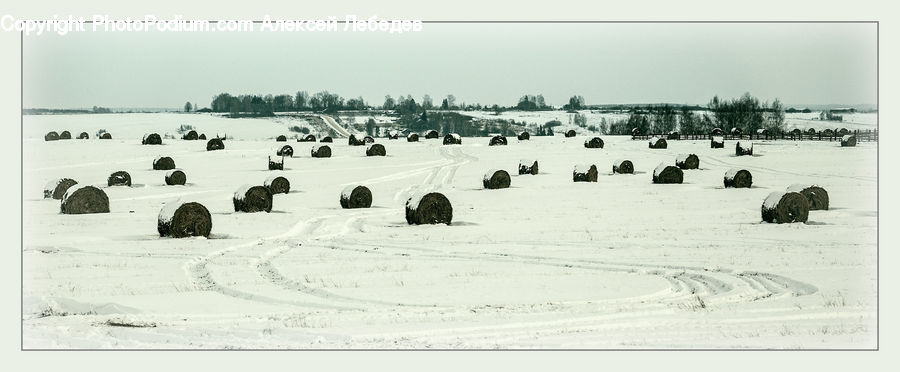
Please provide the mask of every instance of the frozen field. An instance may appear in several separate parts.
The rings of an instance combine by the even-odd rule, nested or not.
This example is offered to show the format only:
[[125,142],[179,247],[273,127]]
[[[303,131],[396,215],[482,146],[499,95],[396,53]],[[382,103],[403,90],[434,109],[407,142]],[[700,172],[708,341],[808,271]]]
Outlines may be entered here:
[[[755,141],[754,156],[734,157],[734,141],[715,151],[704,141],[670,141],[668,150],[649,150],[646,142],[605,135],[604,149],[584,149],[584,138],[538,137],[500,147],[487,147],[488,138],[463,138],[462,146],[442,146],[439,139],[415,143],[377,139],[387,150],[387,157],[365,157],[365,146],[349,147],[345,139],[335,138],[332,159],[311,159],[309,143],[289,142],[296,154],[280,173],[290,179],[292,192],[275,196],[272,213],[234,213],[230,197],[243,184],[261,184],[270,175],[265,162],[279,144],[267,138],[287,133],[287,125],[257,119],[224,119],[201,115],[126,114],[120,115],[24,116],[23,239],[24,348],[876,348],[877,178],[875,142],[845,149],[830,141]],[[760,206],[767,195],[795,183],[819,184],[830,193],[830,211],[811,211],[808,224],[761,224]],[[156,232],[156,218],[164,203],[177,199],[202,202],[212,214],[211,238],[161,239]],[[59,201],[41,198],[46,181],[63,177],[101,186],[110,198],[110,214],[59,215]],[[442,191],[453,204],[453,225],[409,226],[402,208],[410,193],[427,190]],[[208,136],[228,132],[225,151],[205,152],[205,141],[164,140],[163,146],[140,146],[143,133],[173,133],[180,124],[191,124]],[[651,172],[660,162],[673,163],[679,153],[697,153],[701,169],[685,171],[683,185],[652,185]],[[370,188],[375,198],[371,209],[341,210],[338,200],[343,187],[357,182]],[[153,158],[169,155],[187,175],[186,186],[164,186],[164,171],[152,171]],[[42,141],[49,130],[93,133],[101,127],[111,132],[114,140]],[[753,172],[752,189],[723,189],[722,176],[733,166]],[[513,175],[510,189],[483,190],[483,172],[496,167]],[[579,163],[596,164],[600,172],[598,183],[572,183],[572,168]],[[106,187],[106,176],[121,169],[131,173],[134,187]],[[517,162],[525,157],[539,161],[540,175],[516,176]],[[635,175],[610,175],[612,162],[623,157],[634,161]]]

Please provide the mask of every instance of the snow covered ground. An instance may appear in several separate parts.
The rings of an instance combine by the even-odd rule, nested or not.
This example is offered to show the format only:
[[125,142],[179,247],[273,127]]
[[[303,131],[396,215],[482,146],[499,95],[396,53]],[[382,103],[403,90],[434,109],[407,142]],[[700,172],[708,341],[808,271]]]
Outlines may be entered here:
[[[540,137],[489,148],[487,138],[463,138],[462,145],[442,146],[440,139],[413,143],[376,139],[387,148],[387,157],[365,157],[365,146],[352,147],[336,138],[331,159],[310,158],[311,143],[292,143],[296,156],[285,161],[285,171],[266,171],[276,134],[287,134],[285,125],[262,119],[226,119],[203,115],[163,114],[24,116],[23,238],[24,348],[876,348],[877,150],[875,142],[842,149],[835,141],[754,141],[754,156],[735,157],[731,140],[724,149],[712,150],[706,141],[669,141],[668,150],[652,150],[628,137],[604,136],[604,149],[584,149],[584,138]],[[829,191],[831,210],[810,212],[808,224],[761,224],[760,207],[767,194],[797,183],[817,184]],[[203,203],[213,215],[211,238],[159,238],[155,219],[165,203],[178,199]],[[102,187],[110,198],[110,214],[59,215],[59,201],[41,198],[47,181],[63,177]],[[231,194],[244,184],[259,184],[276,172],[290,179],[292,192],[274,196],[273,213],[234,213]],[[443,192],[453,204],[453,225],[409,226],[402,207],[412,193],[432,190]],[[227,132],[226,150],[206,152],[205,141],[164,140],[163,146],[140,146],[142,134],[173,132],[181,124],[191,124],[208,135]],[[681,152],[699,155],[700,170],[687,170],[681,185],[651,185],[651,171],[661,162],[673,163]],[[345,210],[338,205],[342,189],[358,182],[373,191],[373,208]],[[164,171],[152,171],[153,158],[169,155],[188,178],[185,186],[165,186]],[[113,133],[113,140],[42,141],[47,130],[93,133],[101,127]],[[752,189],[723,189],[723,174],[735,167],[753,172]],[[487,169],[505,169],[513,175],[509,189],[483,190],[482,177]],[[579,163],[596,164],[601,173],[597,183],[572,183],[572,168]],[[121,169],[130,172],[134,187],[106,187],[106,176]],[[523,157],[539,161],[540,175],[516,176],[516,166]],[[635,165],[635,175],[611,175],[614,159],[630,159]]]

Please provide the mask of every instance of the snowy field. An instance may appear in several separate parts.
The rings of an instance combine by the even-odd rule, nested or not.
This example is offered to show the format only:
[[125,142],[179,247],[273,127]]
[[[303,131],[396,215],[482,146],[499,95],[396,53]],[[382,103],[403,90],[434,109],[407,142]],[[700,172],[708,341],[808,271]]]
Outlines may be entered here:
[[[464,138],[461,146],[442,146],[439,139],[413,143],[377,139],[387,148],[387,157],[365,157],[365,146],[349,147],[345,139],[335,138],[332,159],[311,159],[309,143],[288,142],[296,150],[282,172],[267,171],[267,158],[281,144],[268,139],[286,132],[287,125],[259,119],[226,119],[203,115],[126,114],[112,115],[24,116],[23,282],[25,348],[815,348],[876,348],[877,144],[865,142],[852,149],[827,141],[755,141],[754,156],[734,157],[734,142],[714,151],[706,141],[670,141],[668,150],[650,150],[646,142],[606,135],[604,149],[584,149],[584,138],[538,137],[500,147],[487,147],[488,138]],[[760,206],[767,195],[796,183],[818,184],[829,191],[831,210],[810,212],[808,224],[761,224]],[[155,223],[164,203],[178,199],[201,202],[212,213],[211,238],[160,238]],[[61,215],[59,201],[41,198],[46,181],[63,177],[102,187],[111,200],[109,214]],[[442,191],[453,204],[453,225],[409,226],[402,207],[411,193],[430,190]],[[275,172],[290,179],[292,192],[275,196],[272,213],[234,213],[231,195],[244,184],[260,185]],[[225,151],[206,152],[205,141],[164,140],[163,146],[140,146],[144,133],[173,133],[180,124],[193,125],[208,136],[228,132]],[[651,172],[660,162],[673,163],[680,153],[698,154],[701,169],[685,171],[683,185],[652,185]],[[374,195],[372,209],[343,210],[338,203],[341,190],[355,182],[369,187]],[[153,158],[170,155],[187,176],[186,186],[165,186],[164,171],[152,171]],[[114,140],[42,141],[49,130],[93,133],[107,128]],[[724,189],[723,174],[734,166],[753,172],[752,189]],[[505,169],[513,175],[509,189],[483,190],[481,183],[485,170]],[[572,168],[579,163],[595,164],[601,172],[597,183],[572,183]],[[108,174],[122,169],[131,173],[133,187],[105,187]],[[516,176],[517,162],[525,157],[539,161],[540,175]],[[632,159],[635,175],[610,175],[614,159]]]

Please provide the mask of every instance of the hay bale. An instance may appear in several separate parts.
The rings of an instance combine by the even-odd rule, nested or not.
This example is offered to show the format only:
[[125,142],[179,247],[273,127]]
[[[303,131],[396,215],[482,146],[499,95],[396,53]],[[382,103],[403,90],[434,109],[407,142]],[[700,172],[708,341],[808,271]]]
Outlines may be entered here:
[[576,136],[576,132],[575,131],[570,129],[571,130],[566,131],[564,134],[565,137],[574,137]]
[[852,147],[856,146],[857,142],[856,136],[854,135],[844,135],[841,140],[841,147]]
[[827,129],[821,132],[822,136],[829,137],[833,137],[834,135],[834,131],[831,129]]
[[452,206],[449,200],[443,194],[435,192],[429,193],[421,193],[415,194],[408,199],[405,206],[405,213],[406,219],[409,224],[445,224],[450,225],[452,220]]
[[168,185],[185,185],[186,181],[186,175],[183,171],[176,169],[172,169],[166,173],[165,178],[165,183]]
[[276,141],[279,142],[285,142],[287,141],[287,137],[284,135],[280,135],[276,137]]
[[263,186],[267,188],[272,194],[277,194],[282,193],[287,194],[290,190],[290,184],[289,180],[282,176],[276,175],[272,175],[265,180]]
[[736,156],[737,156],[753,155],[753,143],[749,143],[749,147],[748,145],[747,147],[745,143],[743,146],[739,140],[736,144],[735,151]]
[[118,171],[111,174],[108,178],[108,186],[131,186],[132,182],[131,177],[129,173],[125,171]]
[[71,187],[66,191],[61,200],[60,212],[65,214],[110,213],[109,200],[104,191],[96,187],[88,185]]
[[366,153],[367,156],[386,156],[386,150],[384,146],[380,144],[369,144],[371,145],[367,146]]
[[159,134],[155,133],[150,133],[152,134],[145,135],[142,140],[142,145],[161,145],[162,143],[162,139]]
[[410,142],[418,142],[419,140],[419,135],[416,133],[409,133],[407,136],[407,141]]
[[657,137],[652,137],[649,142],[649,148],[652,149],[666,149],[667,147],[667,142],[665,139]]
[[363,139],[363,143],[366,144],[370,144],[375,142],[375,141],[374,137],[366,135]]
[[814,128],[810,128],[805,132],[809,135],[812,136],[816,134],[817,132]]
[[195,130],[191,130],[184,134],[182,138],[184,140],[198,140],[199,137],[197,132]]
[[683,172],[680,168],[662,163],[654,169],[653,176],[652,180],[654,184],[681,184],[683,181]]
[[266,187],[260,186],[254,186],[244,185],[235,192],[233,198],[233,203],[235,212],[241,211],[247,213],[262,212],[260,211],[271,212],[273,199],[272,194]]
[[81,132],[77,138],[80,139],[88,139],[90,138],[88,133],[86,132]]
[[320,141],[320,142],[325,143],[331,143],[333,142],[333,138],[329,136],[324,136]]
[[758,137],[759,136],[768,136],[769,132],[767,129],[757,129],[756,133]]
[[842,136],[849,134],[851,132],[846,128],[842,128],[836,131],[837,135]]
[[724,178],[724,186],[727,188],[750,188],[752,185],[752,176],[750,172],[746,170],[742,169],[730,169],[725,173]]
[[283,170],[284,166],[284,158],[283,156],[272,158],[274,157],[270,156],[268,158],[268,170]]
[[526,131],[522,131],[524,132],[520,132],[517,136],[517,139],[521,141],[524,140],[530,140],[530,134]]
[[221,150],[225,148],[224,142],[219,138],[213,138],[213,139],[208,140],[206,148],[208,152],[209,151]]
[[59,135],[57,132],[53,131],[49,132],[45,135],[45,141],[54,141],[59,140]]
[[680,138],[680,134],[676,131],[672,131],[668,133],[666,138],[670,140],[679,140]]
[[161,156],[154,159],[152,166],[154,170],[170,170],[176,168],[174,160],[170,157]]
[[504,170],[490,170],[484,174],[483,179],[483,185],[485,189],[496,189],[507,188],[510,186],[511,180],[509,173]]
[[619,159],[614,162],[612,168],[612,172],[620,174],[634,174],[634,168],[633,163],[629,160],[623,159]]
[[396,130],[392,130],[387,133],[387,138],[390,140],[397,140],[399,137],[400,132]]
[[795,192],[772,192],[763,202],[761,209],[762,220],[771,223],[780,223],[807,222],[810,207],[808,201],[803,195]]
[[355,134],[351,134],[348,139],[348,145],[353,146],[360,146],[365,144],[366,143],[362,140],[358,139]]
[[593,137],[593,138],[586,140],[585,139],[584,146],[586,148],[599,148],[603,149],[604,143],[602,139],[598,137]]
[[199,236],[208,237],[211,231],[212,224],[210,212],[203,205],[196,202],[192,202],[184,203],[180,201],[165,203],[158,216],[158,224],[157,226],[160,237],[169,236],[176,238]]
[[536,175],[539,173],[538,162],[535,160],[526,159],[522,159],[519,163],[518,170],[519,175],[527,174]]
[[62,131],[59,135],[59,139],[62,140],[67,140],[71,139],[71,133],[68,131]]
[[108,132],[104,132],[100,137],[100,139],[112,139],[111,134]]
[[433,130],[427,130],[423,135],[425,139],[435,139],[439,137],[439,133],[437,131]]
[[699,159],[697,155],[693,154],[679,154],[676,158],[676,163],[675,161],[676,166],[682,169],[699,169]]
[[712,138],[711,136],[710,144],[711,148],[715,149],[718,148],[724,148],[724,137],[720,136],[713,136]]
[[340,198],[340,206],[345,209],[364,208],[370,208],[372,204],[372,199],[373,199],[371,191],[367,187],[360,185],[352,185],[345,188],[342,192]]
[[200,140],[206,140],[207,138],[207,137],[204,132],[204,134],[200,134],[198,138]]
[[742,130],[738,128],[735,127],[731,129],[730,133],[733,135],[738,135],[738,136],[742,134]]
[[714,128],[710,133],[710,135],[716,136],[720,136],[724,134],[724,131],[720,128]]
[[62,178],[49,181],[45,186],[43,192],[45,198],[53,198],[51,199],[61,200],[67,190],[71,187],[77,184],[77,181],[67,178]]
[[489,141],[489,146],[506,146],[508,143],[506,137],[502,135],[494,135]]
[[573,174],[573,182],[597,182],[598,173],[596,165],[579,164],[574,167]]
[[293,148],[289,145],[285,145],[275,151],[277,156],[281,156],[292,157],[294,152],[293,153]]
[[458,134],[454,133],[449,133],[444,137],[443,141],[443,145],[446,145],[461,144],[461,138]]
[[642,134],[640,129],[638,128],[633,128],[632,131],[632,136],[640,136]]
[[809,210],[829,210],[829,196],[826,190],[816,185],[811,185],[795,184],[788,187],[786,191],[789,192],[796,192],[806,197],[809,205]]
[[311,134],[307,134],[307,135],[299,137],[297,140],[297,142],[314,142],[316,141],[316,137],[315,136]]
[[802,131],[800,129],[796,128],[790,132],[792,136],[798,136],[802,135]]
[[332,153],[330,148],[326,145],[321,145],[323,146],[316,146],[312,147],[311,154],[312,157],[317,158],[330,158]]

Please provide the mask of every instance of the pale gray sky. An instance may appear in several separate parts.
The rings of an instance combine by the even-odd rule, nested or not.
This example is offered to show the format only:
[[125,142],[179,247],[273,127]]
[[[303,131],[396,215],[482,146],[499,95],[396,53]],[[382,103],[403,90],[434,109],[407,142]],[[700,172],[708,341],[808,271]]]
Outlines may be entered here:
[[316,33],[233,33],[229,32],[191,33],[174,32],[122,33],[89,32],[25,37],[24,44],[24,107],[181,107],[186,100],[207,106],[216,93],[249,94],[293,94],[300,89],[312,93],[324,89],[347,98],[361,95],[371,104],[380,105],[386,95],[412,94],[417,101],[429,93],[438,104],[446,94],[454,94],[459,102],[513,105],[522,94],[543,94],[549,104],[562,105],[574,94],[583,95],[587,103],[706,103],[714,95],[735,98],[746,91],[766,101],[778,97],[787,104],[876,104],[877,92],[877,41],[875,24],[425,24],[422,32],[398,34],[354,32]]

